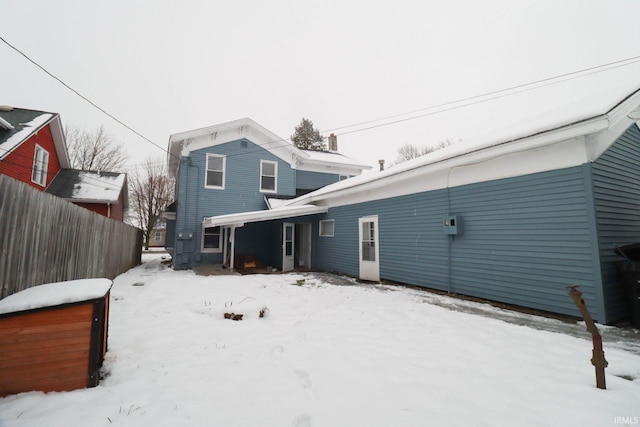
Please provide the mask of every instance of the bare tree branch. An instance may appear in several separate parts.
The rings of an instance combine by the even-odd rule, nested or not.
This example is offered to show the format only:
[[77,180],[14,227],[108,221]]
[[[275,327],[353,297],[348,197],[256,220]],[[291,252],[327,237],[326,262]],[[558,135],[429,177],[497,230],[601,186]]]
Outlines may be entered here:
[[152,231],[158,222],[164,209],[174,201],[174,195],[175,185],[174,180],[167,176],[166,167],[165,162],[161,159],[148,158],[140,167],[130,174],[129,185],[130,214],[132,223],[136,226],[142,229],[143,233],[145,249],[148,249]]
[[64,130],[70,159],[71,167],[75,169],[97,171],[108,171],[117,172],[123,169],[127,159],[127,155],[122,145],[116,142],[110,134],[101,126],[93,130],[85,130],[73,125],[66,124]]
[[453,144],[461,140],[455,141],[449,138],[441,142],[434,146],[427,146],[419,147],[413,144],[405,144],[397,149],[397,156],[395,161],[396,162],[389,166],[392,166],[421,156],[438,150]]

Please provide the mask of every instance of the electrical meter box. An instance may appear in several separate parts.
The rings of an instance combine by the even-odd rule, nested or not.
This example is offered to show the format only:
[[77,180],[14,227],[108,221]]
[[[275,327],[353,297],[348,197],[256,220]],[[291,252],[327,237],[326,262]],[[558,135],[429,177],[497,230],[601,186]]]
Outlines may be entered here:
[[443,229],[446,235],[457,235],[462,234],[462,220],[461,216],[457,215],[450,215],[445,217],[443,223]]

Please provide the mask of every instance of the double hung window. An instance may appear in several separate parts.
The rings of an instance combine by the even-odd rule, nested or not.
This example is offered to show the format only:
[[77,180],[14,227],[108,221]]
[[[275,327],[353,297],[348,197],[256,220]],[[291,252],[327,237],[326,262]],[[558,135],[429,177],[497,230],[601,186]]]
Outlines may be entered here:
[[277,162],[269,161],[265,160],[261,160],[260,167],[260,192],[277,192]]
[[41,186],[46,186],[47,180],[47,175],[49,154],[47,150],[36,143],[34,155],[34,159],[31,178],[33,182]]
[[221,155],[211,154],[207,154],[206,159],[205,188],[224,189],[225,185],[225,177],[226,157]]

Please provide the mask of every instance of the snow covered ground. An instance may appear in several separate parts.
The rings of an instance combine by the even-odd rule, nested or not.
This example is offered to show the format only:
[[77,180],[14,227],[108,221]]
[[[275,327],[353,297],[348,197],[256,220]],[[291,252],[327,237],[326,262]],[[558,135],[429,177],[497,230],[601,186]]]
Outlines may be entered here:
[[[105,377],[97,388],[58,393],[29,392],[0,399],[0,427],[27,426],[499,426],[607,426],[640,424],[640,359],[636,343],[618,337],[610,347],[605,340],[607,390],[596,389],[590,340],[547,330],[564,330],[563,322],[510,313],[482,304],[466,302],[411,289],[359,285],[341,286],[328,283],[325,275],[299,274],[241,276],[198,276],[190,271],[174,271],[161,265],[158,254],[147,254],[147,262],[116,278],[112,291],[108,353],[104,365]],[[225,311],[246,314],[242,322],[224,319]],[[523,323],[537,323],[538,329],[495,318],[505,316]],[[269,309],[263,319],[257,313],[265,306]],[[603,328],[604,337],[615,328]]]

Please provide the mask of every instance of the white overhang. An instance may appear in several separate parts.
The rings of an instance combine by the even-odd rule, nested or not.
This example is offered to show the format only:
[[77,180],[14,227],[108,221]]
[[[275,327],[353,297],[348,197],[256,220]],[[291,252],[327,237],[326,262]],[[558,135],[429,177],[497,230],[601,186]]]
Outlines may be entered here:
[[203,220],[203,224],[207,227],[224,226],[242,226],[246,223],[267,221],[323,213],[328,212],[328,207],[322,206],[317,206],[308,204],[299,206],[285,206],[276,208],[269,210],[264,210],[245,212],[208,217]]

